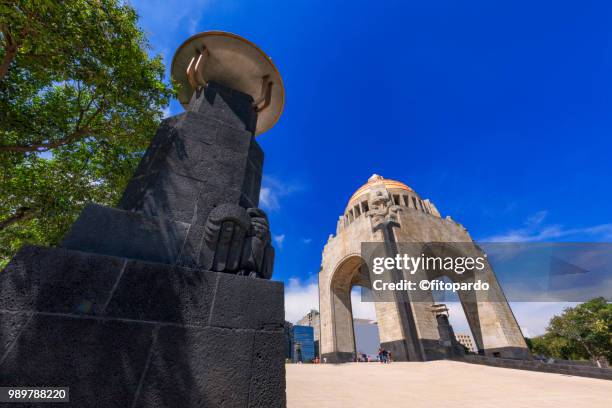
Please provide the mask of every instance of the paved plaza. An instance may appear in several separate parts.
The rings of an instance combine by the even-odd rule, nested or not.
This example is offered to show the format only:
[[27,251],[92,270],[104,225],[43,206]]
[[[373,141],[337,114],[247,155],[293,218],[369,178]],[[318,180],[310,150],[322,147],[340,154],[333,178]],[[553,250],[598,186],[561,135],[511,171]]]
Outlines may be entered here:
[[500,407],[535,407],[610,408],[612,399],[612,381],[545,373],[500,368],[448,361],[434,361],[425,363],[413,362],[397,362],[387,365],[376,363],[349,363],[340,365],[326,364],[317,365],[305,364],[287,364],[287,395],[289,408],[400,407],[451,407],[455,408]]

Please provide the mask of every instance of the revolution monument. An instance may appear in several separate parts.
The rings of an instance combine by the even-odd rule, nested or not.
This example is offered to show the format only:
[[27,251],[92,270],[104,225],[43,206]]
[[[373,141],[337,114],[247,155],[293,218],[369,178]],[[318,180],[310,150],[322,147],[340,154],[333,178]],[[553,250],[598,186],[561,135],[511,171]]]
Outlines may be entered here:
[[0,386],[68,387],[72,407],[285,407],[284,331],[283,283],[271,281],[274,257],[267,217],[258,206],[264,155],[254,137],[270,129],[280,117],[285,99],[281,77],[271,60],[258,47],[243,38],[224,32],[203,32],[192,37],[178,48],[172,64],[172,77],[180,86],[179,100],[187,111],[163,121],[116,208],[87,204],[59,248],[23,247],[0,275]]
[[[353,285],[372,289],[373,276],[368,264],[369,254],[363,252],[370,245],[391,248],[391,252],[402,246],[412,248],[414,256],[446,254],[456,258],[479,251],[465,228],[449,217],[442,218],[434,204],[428,200],[423,200],[413,189],[401,182],[373,175],[350,199],[343,215],[338,218],[336,236],[331,235],[324,249],[319,277],[320,327],[320,356],[331,362],[354,361],[356,351],[350,293]],[[463,354],[463,349],[455,339],[445,305],[436,303],[430,290],[413,293],[400,291],[375,302],[381,347],[392,352],[393,359],[399,361],[421,361],[456,357]],[[487,263],[482,275],[490,288],[486,296],[475,292],[458,294],[479,352],[491,356],[525,359],[530,357],[524,338],[491,267]],[[461,275],[440,270],[421,271],[412,276],[429,281],[445,276],[455,282],[468,282],[467,274]],[[410,278],[410,274],[405,270],[396,270],[400,278]],[[393,253],[386,253],[393,258]]]

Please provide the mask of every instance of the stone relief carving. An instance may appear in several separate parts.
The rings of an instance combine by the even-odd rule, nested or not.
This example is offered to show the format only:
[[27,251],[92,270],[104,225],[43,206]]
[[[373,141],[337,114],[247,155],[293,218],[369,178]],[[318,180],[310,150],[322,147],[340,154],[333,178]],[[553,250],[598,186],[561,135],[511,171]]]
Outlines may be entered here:
[[271,244],[271,238],[268,219],[264,211],[258,208],[252,208],[246,209],[234,204],[224,204],[215,208],[210,212],[205,226],[204,237],[205,255],[208,270],[231,273],[240,275],[270,279],[272,275],[274,256],[274,249]]
[[375,230],[382,226],[392,223],[398,224],[398,213],[401,209],[401,207],[393,203],[391,196],[387,190],[383,188],[378,188],[369,193],[368,204],[369,209],[367,216],[371,217],[372,226]]

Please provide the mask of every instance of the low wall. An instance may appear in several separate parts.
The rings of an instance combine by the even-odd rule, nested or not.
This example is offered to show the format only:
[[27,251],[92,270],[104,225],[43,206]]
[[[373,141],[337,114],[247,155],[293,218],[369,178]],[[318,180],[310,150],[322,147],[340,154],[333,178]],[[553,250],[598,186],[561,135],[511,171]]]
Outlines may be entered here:
[[498,358],[478,355],[468,355],[461,357],[453,358],[450,360],[499,367],[535,371],[587,377],[612,380],[612,368],[600,368],[583,365],[579,365],[568,363],[558,362],[550,363],[533,360],[522,360]]

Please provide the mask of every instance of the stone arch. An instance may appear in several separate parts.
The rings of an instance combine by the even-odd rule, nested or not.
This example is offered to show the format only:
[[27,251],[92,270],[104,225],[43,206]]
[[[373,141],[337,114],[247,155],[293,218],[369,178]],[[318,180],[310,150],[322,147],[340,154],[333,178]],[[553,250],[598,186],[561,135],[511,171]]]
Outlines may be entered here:
[[[320,274],[320,305],[321,331],[320,348],[321,356],[329,362],[339,363],[354,361],[356,354],[356,347],[351,298],[351,289],[355,286],[371,287],[370,276],[367,266],[359,252],[352,252],[331,265],[324,265]],[[407,303],[395,302],[376,302],[374,303],[381,346],[393,353],[394,359],[398,361],[415,360],[422,360],[423,358],[415,344],[406,344],[407,328],[406,315],[410,307]],[[327,282],[322,284],[321,278]]]
[[[478,307],[476,300],[475,293],[471,292],[470,293],[460,292],[458,295],[459,301],[464,313],[475,342],[479,350],[483,350],[481,328],[479,323],[478,312]],[[424,252],[425,256],[449,256],[455,258],[463,256],[471,256],[462,248],[457,248],[457,244],[443,243],[430,243],[425,245]],[[438,279],[445,277],[452,282],[456,282],[460,283],[465,281],[470,280],[471,276],[466,274],[462,275],[458,275],[454,272],[450,272],[441,270],[433,270],[428,273],[428,280]]]
[[345,362],[354,360],[356,351],[351,298],[351,289],[355,286],[369,286],[369,275],[367,271],[367,267],[359,254],[350,254],[340,261],[333,271],[329,285],[331,318],[333,323],[333,355],[327,357],[336,362]]
[[[445,277],[454,282],[473,282],[477,279],[485,281],[490,285],[490,289],[485,293],[480,293],[476,291],[461,291],[457,293],[462,308],[479,353],[489,355],[495,355],[514,358],[525,358],[529,356],[521,331],[494,274],[493,270],[488,262],[485,262],[485,269],[477,275],[467,272],[460,274],[450,271],[437,269],[429,270],[419,278],[433,280]],[[450,257],[452,258],[485,256],[477,245],[472,242],[432,242],[424,245],[422,252],[427,257]]]

